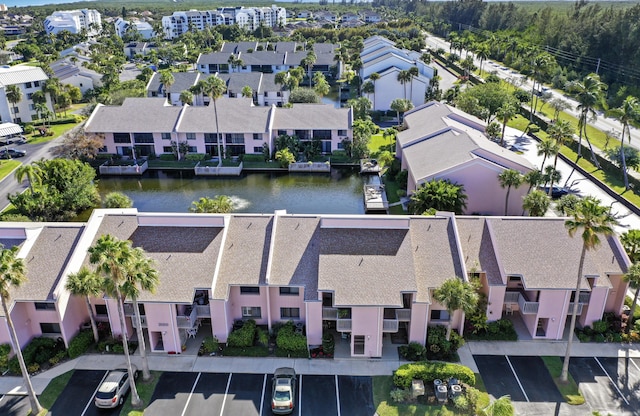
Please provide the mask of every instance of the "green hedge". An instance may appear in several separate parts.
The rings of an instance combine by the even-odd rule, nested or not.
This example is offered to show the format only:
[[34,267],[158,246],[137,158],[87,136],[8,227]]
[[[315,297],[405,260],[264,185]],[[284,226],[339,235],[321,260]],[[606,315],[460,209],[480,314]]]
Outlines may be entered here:
[[184,158],[185,160],[196,161],[200,161],[205,160],[205,159],[207,156],[207,154],[195,153],[188,153]]
[[397,387],[407,389],[411,387],[411,383],[413,379],[419,379],[424,381],[426,385],[431,385],[435,379],[446,380],[453,377],[471,386],[475,385],[475,375],[472,370],[465,366],[459,364],[427,361],[425,362],[420,362],[405,364],[399,367],[394,373],[393,379],[394,383]]
[[[30,372],[36,371],[44,364],[49,362],[50,359],[56,356],[60,352],[64,352],[64,343],[48,337],[39,337],[33,339],[22,351],[23,358],[28,369],[36,369]],[[15,374],[21,374],[18,358],[15,356],[9,360],[8,367],[10,371]]]
[[293,322],[289,321],[279,329],[276,339],[276,345],[279,350],[285,350],[281,353],[293,356],[298,356],[303,353],[308,355],[307,339],[304,335],[295,333],[295,326]]
[[80,331],[70,342],[68,350],[68,354],[71,359],[75,358],[85,353],[94,342],[93,334],[92,330]]
[[265,162],[265,156],[262,154],[243,154],[242,157],[243,162]]
[[269,355],[268,347],[261,346],[239,347],[230,347],[228,346],[224,348],[223,353],[224,356],[233,356],[256,357],[265,357]]
[[163,153],[165,154],[160,154],[158,157],[159,160],[168,161],[173,161],[177,160],[175,155],[172,153]]
[[227,339],[227,347],[239,347],[243,348],[250,347],[254,345],[255,336],[256,332],[256,324],[254,320],[248,320],[244,322],[242,327],[230,333]]
[[1,344],[0,347],[0,369],[3,370],[7,368],[8,364],[9,358],[8,358],[11,351],[11,345],[7,343],[8,344]]

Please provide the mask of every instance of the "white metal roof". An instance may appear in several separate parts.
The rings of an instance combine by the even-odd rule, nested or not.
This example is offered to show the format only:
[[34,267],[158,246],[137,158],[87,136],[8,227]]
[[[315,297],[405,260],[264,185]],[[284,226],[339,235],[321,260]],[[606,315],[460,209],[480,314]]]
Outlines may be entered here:
[[23,132],[22,128],[17,124],[11,123],[1,123],[0,126],[0,137],[11,136],[9,135],[19,134]]
[[15,67],[4,68],[0,68],[0,88],[9,85],[13,85],[22,83],[47,80],[48,78],[44,71],[40,67],[22,66],[13,66]]

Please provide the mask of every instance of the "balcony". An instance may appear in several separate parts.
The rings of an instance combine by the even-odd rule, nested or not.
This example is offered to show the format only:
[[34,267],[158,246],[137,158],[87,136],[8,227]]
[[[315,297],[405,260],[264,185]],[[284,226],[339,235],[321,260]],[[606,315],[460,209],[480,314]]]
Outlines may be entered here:
[[411,310],[409,309],[397,309],[396,312],[396,319],[400,322],[410,322],[411,318]]
[[352,320],[350,319],[337,319],[336,328],[337,332],[350,332],[352,329]]
[[198,318],[207,318],[211,317],[211,311],[209,305],[198,305],[194,304],[194,309],[196,310],[196,314]]
[[395,319],[383,319],[383,333],[394,333],[398,332],[399,326],[399,321]]
[[122,305],[125,307],[123,308],[125,316],[134,316],[134,308],[132,304],[127,303],[127,304]]
[[176,316],[176,320],[178,328],[182,328],[187,329],[193,328],[196,324],[198,318],[197,315],[197,309],[193,308],[189,315],[180,315]]
[[539,306],[539,302],[531,302],[527,301],[525,297],[521,294],[519,294],[518,301],[518,303],[521,314],[537,314],[538,312]]
[[[572,303],[569,303],[568,312],[567,310],[567,315],[572,315],[574,306],[574,305],[573,301]],[[579,301],[578,306],[577,315],[581,315],[582,313],[583,307],[583,303],[580,303]]]
[[338,310],[337,308],[329,307],[323,307],[322,312],[322,316],[323,320],[337,320],[338,318]]
[[581,304],[588,304],[590,300],[591,293],[589,292],[585,292],[587,293],[580,293],[579,295],[579,299],[578,303]]
[[518,299],[520,295],[520,292],[514,291],[506,291],[505,294],[504,299],[504,303],[518,303]]
[[[148,326],[146,318],[146,316],[140,316],[141,320],[142,328],[147,328]],[[132,319],[132,324],[133,328],[138,329],[137,326],[137,321],[134,316]]]

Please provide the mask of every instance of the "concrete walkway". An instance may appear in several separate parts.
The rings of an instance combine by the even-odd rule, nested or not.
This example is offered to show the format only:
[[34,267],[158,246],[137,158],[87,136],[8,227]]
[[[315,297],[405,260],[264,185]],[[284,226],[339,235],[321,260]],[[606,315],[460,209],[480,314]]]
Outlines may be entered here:
[[[379,375],[391,375],[393,371],[405,362],[397,360],[365,359],[352,358],[322,359],[258,358],[234,357],[203,357],[179,355],[150,354],[149,359],[150,369],[158,371],[191,372],[248,373],[272,373],[276,368],[285,366],[292,367],[300,374],[325,374],[370,376]],[[462,364],[471,368],[475,372],[479,372],[472,355],[564,356],[566,343],[562,341],[545,341],[534,340],[512,342],[490,341],[475,341],[466,343],[458,352]],[[41,394],[52,379],[73,369],[90,370],[106,370],[125,366],[124,355],[87,354],[32,377],[32,383],[37,394]],[[640,345],[635,344],[593,343],[584,343],[575,342],[573,348],[572,356],[589,357],[640,357]],[[22,395],[26,393],[21,377],[5,377],[0,377],[0,394],[15,394]],[[134,364],[141,368],[141,360],[137,354],[131,358]]]

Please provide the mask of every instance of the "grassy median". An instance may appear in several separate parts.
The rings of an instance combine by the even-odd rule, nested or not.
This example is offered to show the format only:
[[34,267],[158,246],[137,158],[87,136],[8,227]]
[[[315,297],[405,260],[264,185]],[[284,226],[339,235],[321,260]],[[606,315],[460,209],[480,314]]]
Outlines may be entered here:
[[580,405],[585,403],[585,400],[581,393],[577,384],[571,375],[569,373],[567,382],[563,382],[560,378],[563,362],[560,357],[554,356],[545,356],[541,357],[553,379],[558,389],[569,405]]

